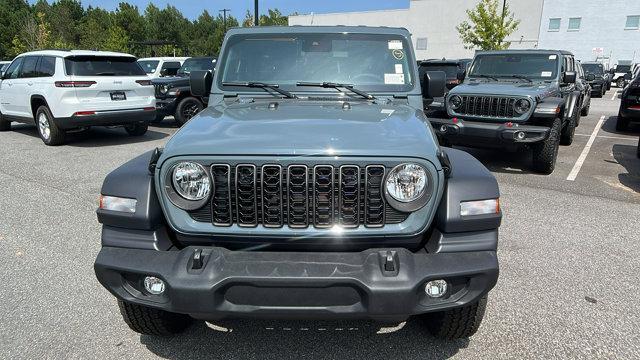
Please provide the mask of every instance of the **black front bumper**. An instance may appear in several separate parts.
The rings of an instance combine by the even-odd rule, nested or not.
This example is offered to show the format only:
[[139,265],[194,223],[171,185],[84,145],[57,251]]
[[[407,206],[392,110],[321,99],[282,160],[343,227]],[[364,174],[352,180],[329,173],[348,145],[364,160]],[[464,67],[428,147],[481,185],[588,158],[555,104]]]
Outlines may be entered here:
[[[412,315],[461,306],[475,301],[495,286],[498,276],[498,263],[495,251],[486,251],[451,253],[413,253],[403,248],[379,249],[348,253],[306,253],[232,251],[215,247],[188,247],[179,251],[162,251],[103,247],[96,260],[95,269],[98,280],[119,299],[203,319],[217,319],[227,317],[318,318],[364,318],[382,320],[402,320]],[[449,284],[449,289],[443,298],[429,298],[424,291],[425,283],[434,279],[445,279]],[[149,295],[143,288],[143,278],[149,275],[159,277],[166,282],[166,289],[162,295]],[[203,268],[193,269],[193,253],[201,248],[204,260]],[[391,271],[385,257],[391,253],[393,268]]]
[[177,98],[173,97],[160,98],[156,97],[156,110],[159,115],[170,116],[174,116],[177,104]]
[[106,111],[99,111],[91,115],[76,115],[65,118],[55,118],[54,120],[57,126],[63,129],[72,129],[95,126],[117,126],[148,122],[152,121],[155,117],[156,111],[153,109],[139,108],[141,109],[133,109]]
[[[523,144],[541,142],[549,136],[550,128],[542,126],[525,125],[514,123],[497,123],[470,121],[457,118],[452,119],[442,118],[431,118],[430,121],[437,135],[442,138],[446,139],[453,144],[466,145],[478,145],[497,146],[513,144]],[[524,133],[524,138],[518,138],[518,133]]]

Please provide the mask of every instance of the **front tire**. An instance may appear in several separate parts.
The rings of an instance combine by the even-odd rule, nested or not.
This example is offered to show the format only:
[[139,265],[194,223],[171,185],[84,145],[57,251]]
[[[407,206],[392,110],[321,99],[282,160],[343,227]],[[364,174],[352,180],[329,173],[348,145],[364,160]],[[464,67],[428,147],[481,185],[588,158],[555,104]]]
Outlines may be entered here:
[[[590,107],[590,98],[588,103],[586,107],[584,107],[581,111],[581,116],[585,116],[585,117],[589,115]],[[579,120],[578,123],[577,122],[576,127],[580,126],[579,125]]]
[[186,315],[168,312],[153,308],[125,302],[118,299],[118,305],[123,319],[132,330],[141,334],[163,336],[167,336],[177,334],[184,331],[193,323],[193,319]]
[[571,145],[574,139],[575,133],[575,129],[580,119],[580,115],[576,110],[574,114],[563,129],[561,135],[560,144],[566,146]]
[[557,118],[552,121],[549,135],[547,139],[533,147],[533,169],[537,172],[544,174],[551,174],[554,170],[559,147],[561,134],[561,119]]
[[438,338],[448,340],[462,339],[470,337],[476,333],[484,317],[486,307],[487,299],[486,295],[477,302],[473,304],[440,312],[426,314],[423,316],[426,323],[427,328],[431,334]]
[[175,119],[179,126],[183,125],[204,108],[203,102],[194,97],[184,97],[178,104],[176,108]]
[[49,146],[55,146],[63,144],[65,142],[66,132],[58,127],[53,119],[54,119],[48,107],[44,105],[39,107],[36,113],[35,120],[38,133],[44,143]]
[[619,78],[616,82],[617,87],[622,88],[624,88],[624,84],[625,82],[624,78]]
[[148,123],[144,122],[146,123],[138,123],[127,125],[126,124],[124,128],[127,133],[131,136],[141,136],[145,134],[147,132],[148,128]]
[[0,113],[0,132],[9,131],[11,130],[11,122],[3,118],[5,117]]

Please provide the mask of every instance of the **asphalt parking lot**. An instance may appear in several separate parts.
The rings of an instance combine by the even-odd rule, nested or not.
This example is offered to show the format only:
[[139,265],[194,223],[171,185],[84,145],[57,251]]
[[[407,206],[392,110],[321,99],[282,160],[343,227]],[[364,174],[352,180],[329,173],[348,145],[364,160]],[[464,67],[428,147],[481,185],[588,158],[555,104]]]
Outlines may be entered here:
[[640,358],[640,245],[640,161],[635,154],[640,126],[628,134],[614,131],[618,102],[611,90],[603,99],[592,99],[591,114],[581,120],[573,146],[561,147],[556,171],[549,177],[528,173],[530,159],[508,152],[467,149],[495,173],[501,186],[504,215],[499,252],[502,272],[497,286],[490,295],[487,314],[478,334],[468,341],[443,342],[433,338],[415,320],[385,328],[370,322],[328,322],[230,321],[196,326],[176,338],[143,337],[129,330],[121,319],[115,299],[98,284],[93,272],[93,262],[100,246],[100,228],[94,213],[102,180],[107,173],[130,158],[164,143],[176,129],[168,119],[137,140],[128,136],[122,129],[95,129],[73,136],[67,146],[45,147],[32,127],[14,124],[14,131],[0,134],[0,358],[150,358],[187,359],[210,358],[387,358],[572,358]]

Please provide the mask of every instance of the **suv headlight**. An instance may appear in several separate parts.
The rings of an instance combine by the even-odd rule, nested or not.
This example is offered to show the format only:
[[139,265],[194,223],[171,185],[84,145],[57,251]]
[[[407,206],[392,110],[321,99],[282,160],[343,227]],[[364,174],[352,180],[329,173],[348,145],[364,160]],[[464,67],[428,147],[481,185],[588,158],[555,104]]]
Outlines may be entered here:
[[528,112],[531,107],[531,104],[529,100],[525,99],[519,99],[515,102],[514,107],[514,109],[517,114],[521,115],[527,112]]
[[169,90],[169,86],[167,85],[160,85],[158,91],[162,94],[166,94]]
[[450,97],[448,102],[451,109],[456,110],[460,109],[462,107],[463,101],[461,97],[457,95],[454,95]]
[[416,211],[425,205],[430,197],[431,181],[429,173],[423,166],[413,163],[405,163],[397,166],[390,171],[386,178],[385,185],[386,198],[389,204],[397,210],[407,212]]
[[192,162],[181,162],[174,167],[172,173],[172,183],[175,190],[179,195],[185,199],[192,201],[198,201],[208,198],[211,188],[211,181],[207,173],[202,165]]

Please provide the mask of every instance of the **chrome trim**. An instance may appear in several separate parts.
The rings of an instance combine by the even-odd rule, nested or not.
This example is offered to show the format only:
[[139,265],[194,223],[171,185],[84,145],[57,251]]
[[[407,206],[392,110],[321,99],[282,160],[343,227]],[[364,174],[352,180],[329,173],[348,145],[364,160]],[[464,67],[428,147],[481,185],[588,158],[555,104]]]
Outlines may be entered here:
[[[314,227],[321,228],[330,228],[334,225],[335,197],[335,176],[334,172],[335,170],[332,165],[315,165],[313,168],[313,192],[312,196],[313,200],[313,221]],[[328,225],[318,224],[316,220],[317,218],[317,211],[316,192],[317,188],[316,179],[316,172],[318,168],[330,168],[331,172],[331,197],[330,201],[331,205],[330,210],[330,221]]]
[[[360,226],[360,222],[361,188],[361,168],[356,165],[342,165],[339,169],[339,175],[338,206],[338,211],[339,223],[341,227],[348,228],[356,228]],[[347,225],[343,224],[342,203],[343,198],[342,193],[342,168],[355,168],[357,173],[357,189],[356,212],[356,217],[355,224]]]
[[[264,164],[261,168],[261,182],[262,220],[262,226],[269,228],[279,228],[283,226],[284,222],[283,181],[282,166],[278,164]],[[280,221],[279,225],[270,224],[266,224],[265,219],[265,208],[264,175],[264,169],[268,167],[277,167],[279,172],[279,182],[278,189],[279,187],[280,209]]]
[[[258,222],[257,201],[257,185],[256,181],[257,179],[256,166],[252,164],[237,164],[235,167],[235,178],[234,185],[235,183],[236,205],[237,225],[241,227],[256,227]],[[238,170],[243,167],[248,167],[253,168],[254,207],[255,217],[254,223],[242,223],[239,212],[238,182]]]
[[[290,228],[305,228],[309,226],[309,209],[308,198],[309,194],[308,187],[309,189],[308,178],[308,165],[289,165],[287,168],[287,223]],[[301,167],[305,169],[305,223],[296,225],[291,224],[291,212],[290,188],[291,184],[290,180],[291,174],[291,169],[296,167]]]
[[[384,193],[384,184],[386,177],[386,170],[385,166],[381,165],[367,165],[365,168],[365,202],[364,206],[365,210],[365,227],[373,228],[384,227],[386,220],[386,208],[385,210],[386,203]],[[383,169],[380,186],[380,196],[383,203],[382,219],[381,224],[371,224],[367,223],[368,217],[368,208],[367,203],[369,200],[368,192],[369,188],[368,184],[369,174],[369,169],[375,167]]]
[[211,209],[212,222],[214,226],[223,226],[227,227],[233,225],[233,214],[231,192],[231,166],[228,164],[212,164],[210,167],[210,172],[212,181],[215,186],[214,167],[227,167],[227,181],[228,193],[229,215],[229,223],[220,223],[213,221],[215,216],[214,215],[214,204],[213,202],[215,198],[215,190],[212,194],[210,203]]

